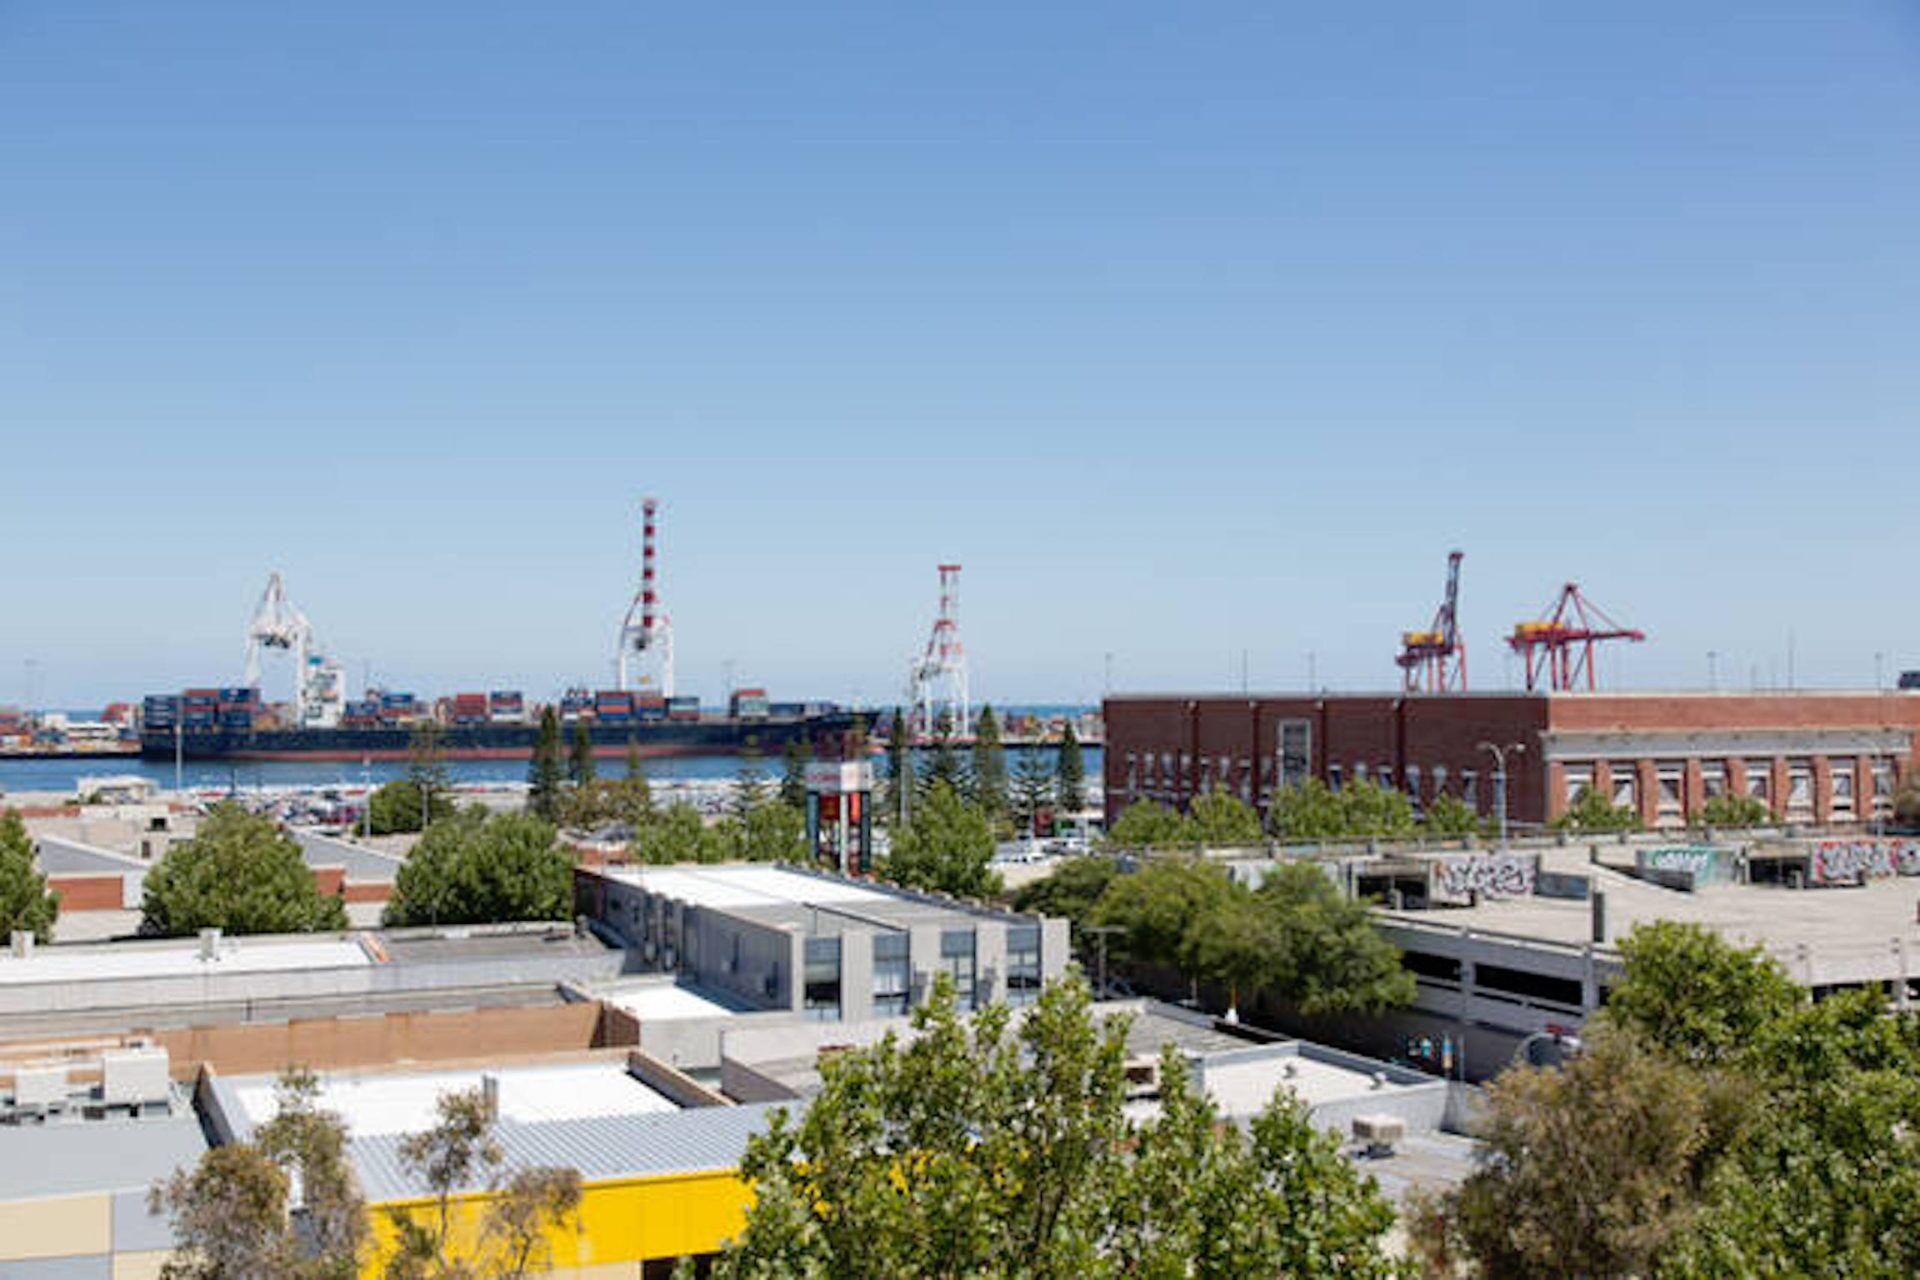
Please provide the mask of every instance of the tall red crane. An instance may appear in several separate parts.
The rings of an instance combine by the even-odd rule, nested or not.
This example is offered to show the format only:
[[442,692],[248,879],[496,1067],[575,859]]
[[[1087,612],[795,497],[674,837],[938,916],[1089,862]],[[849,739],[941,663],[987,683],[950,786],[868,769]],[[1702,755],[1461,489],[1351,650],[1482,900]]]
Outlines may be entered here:
[[1642,630],[1622,626],[1582,595],[1576,583],[1565,583],[1543,620],[1518,622],[1507,640],[1510,647],[1522,656],[1526,670],[1526,688],[1531,692],[1542,686],[1558,692],[1574,691],[1583,679],[1588,692],[1598,687],[1593,652],[1596,643],[1615,640],[1641,642],[1647,638]]
[[1409,692],[1464,692],[1466,687],[1466,650],[1458,626],[1457,608],[1460,568],[1464,553],[1455,549],[1449,554],[1447,579],[1444,598],[1428,630],[1402,632],[1402,649],[1394,661],[1402,669],[1404,689]]

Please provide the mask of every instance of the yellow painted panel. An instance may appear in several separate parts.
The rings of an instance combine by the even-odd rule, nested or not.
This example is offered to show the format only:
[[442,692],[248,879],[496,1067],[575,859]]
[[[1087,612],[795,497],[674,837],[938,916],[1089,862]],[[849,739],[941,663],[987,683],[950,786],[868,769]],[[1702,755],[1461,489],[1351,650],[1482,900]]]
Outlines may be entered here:
[[171,1255],[169,1250],[129,1252],[115,1254],[112,1259],[112,1280],[159,1280],[163,1267]]
[[[577,1223],[554,1230],[549,1239],[553,1274],[564,1277],[578,1270],[582,1277],[634,1276],[640,1261],[714,1252],[741,1229],[752,1193],[731,1169],[590,1184],[584,1188]],[[378,1277],[396,1237],[387,1214],[398,1207],[421,1218],[434,1212],[430,1201],[409,1201],[375,1207],[375,1248],[363,1276]],[[471,1249],[477,1240],[487,1198],[461,1197],[454,1209],[456,1248]]]
[[111,1248],[111,1198],[103,1193],[0,1202],[0,1261],[7,1261],[109,1253]]

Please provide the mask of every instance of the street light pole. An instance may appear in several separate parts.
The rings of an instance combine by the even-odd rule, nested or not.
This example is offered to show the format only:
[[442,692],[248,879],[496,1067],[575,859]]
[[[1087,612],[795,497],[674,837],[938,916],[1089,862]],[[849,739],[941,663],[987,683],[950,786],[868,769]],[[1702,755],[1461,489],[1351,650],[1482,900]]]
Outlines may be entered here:
[[1509,824],[1507,797],[1507,756],[1509,752],[1516,755],[1525,753],[1525,743],[1499,745],[1489,742],[1480,742],[1479,749],[1492,753],[1496,765],[1494,777],[1495,805],[1498,817],[1499,842],[1503,848],[1508,844]]

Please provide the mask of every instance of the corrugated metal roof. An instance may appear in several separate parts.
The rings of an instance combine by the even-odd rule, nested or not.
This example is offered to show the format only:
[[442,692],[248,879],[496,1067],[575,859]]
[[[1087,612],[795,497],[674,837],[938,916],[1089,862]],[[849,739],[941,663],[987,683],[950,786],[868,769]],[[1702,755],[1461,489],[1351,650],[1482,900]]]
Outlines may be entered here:
[[[501,1121],[493,1131],[505,1156],[505,1167],[556,1166],[576,1169],[588,1183],[642,1176],[732,1169],[740,1163],[749,1137],[764,1128],[770,1105],[708,1107],[661,1114],[610,1116],[529,1124]],[[406,1169],[399,1155],[404,1135],[375,1135],[351,1140],[349,1152],[366,1197],[374,1203],[429,1194],[427,1186]]]

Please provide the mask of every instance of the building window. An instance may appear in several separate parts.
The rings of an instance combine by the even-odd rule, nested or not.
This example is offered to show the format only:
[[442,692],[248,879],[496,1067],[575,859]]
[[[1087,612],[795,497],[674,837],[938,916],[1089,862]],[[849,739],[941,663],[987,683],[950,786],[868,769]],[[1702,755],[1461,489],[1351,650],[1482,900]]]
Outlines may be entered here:
[[1041,983],[1041,928],[1037,925],[1010,926],[1007,932],[1007,1003],[1016,1006],[1030,1004],[1038,999]]
[[1831,795],[1830,816],[1835,819],[1845,820],[1853,817],[1855,810],[1856,777],[1854,760],[1848,759],[1831,762]]
[[1726,768],[1723,762],[1714,761],[1701,763],[1701,771],[1703,795],[1706,799],[1727,794]]
[[1662,761],[1656,767],[1656,825],[1682,825],[1684,821],[1684,789],[1685,767],[1683,763],[1674,761]]
[[841,941],[839,937],[807,938],[805,945],[804,1007],[808,1021],[838,1021],[841,1017],[840,981],[841,977]]
[[1405,791],[1415,818],[1422,817],[1422,804],[1420,782],[1420,767],[1409,763],[1405,770],[1404,779]]
[[1811,761],[1804,759],[1789,760],[1788,771],[1788,781],[1785,816],[1790,820],[1812,820],[1814,813],[1814,794]]
[[872,1003],[874,1016],[899,1016],[908,1013],[910,994],[909,936],[903,932],[876,933],[873,940],[872,981]]
[[1329,766],[1328,784],[1330,789],[1337,792],[1341,789],[1342,781],[1342,766],[1336,763]]
[[1628,808],[1638,811],[1637,785],[1637,768],[1632,762],[1617,762],[1610,765],[1611,781],[1611,804],[1617,808]]
[[1443,764],[1436,764],[1430,768],[1435,797],[1446,793],[1449,779],[1449,769]]
[[1592,788],[1593,774],[1592,766],[1568,766],[1563,769],[1563,806],[1570,809]]
[[1138,763],[1137,754],[1133,752],[1128,752],[1125,757],[1126,767],[1125,794],[1130,798],[1136,793],[1138,778]]
[[1477,814],[1481,811],[1481,805],[1478,787],[1478,775],[1474,768],[1462,768],[1460,775],[1461,797]]
[[1872,793],[1871,800],[1872,816],[1879,818],[1890,816],[1892,811],[1892,800],[1894,792],[1894,767],[1891,759],[1879,758],[1871,761],[1871,777]]
[[1368,766],[1363,762],[1355,762],[1353,766],[1353,775],[1356,781],[1362,783],[1367,782],[1369,775]]
[[1278,754],[1281,786],[1286,787],[1298,787],[1307,780],[1311,767],[1311,723],[1306,720],[1287,720],[1280,723]]
[[1765,804],[1771,805],[1771,780],[1772,762],[1768,760],[1749,760],[1744,762],[1744,770],[1747,795]]
[[976,972],[975,967],[975,935],[971,929],[942,931],[941,940],[941,968],[952,977],[956,996],[956,1007],[963,1012],[974,1009]]

